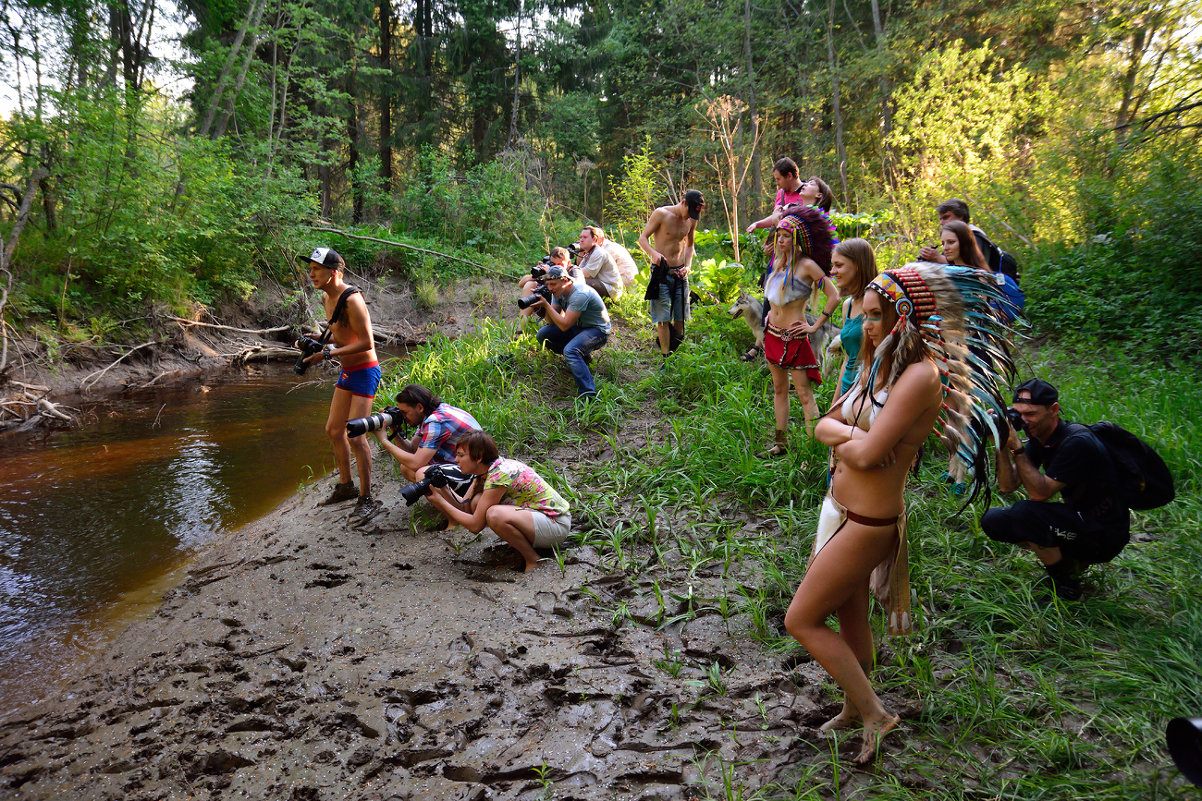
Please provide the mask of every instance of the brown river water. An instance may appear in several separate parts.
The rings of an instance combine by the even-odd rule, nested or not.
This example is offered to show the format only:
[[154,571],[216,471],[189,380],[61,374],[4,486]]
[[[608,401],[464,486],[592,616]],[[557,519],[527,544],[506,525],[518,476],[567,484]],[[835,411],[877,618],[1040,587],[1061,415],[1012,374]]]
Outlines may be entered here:
[[332,469],[333,457],[322,430],[332,391],[332,379],[302,383],[285,363],[209,377],[203,386],[141,393],[116,399],[89,410],[88,425],[43,436],[0,438],[0,714],[44,693],[66,669],[100,648],[132,617],[149,613],[197,548],[266,514],[306,482]]

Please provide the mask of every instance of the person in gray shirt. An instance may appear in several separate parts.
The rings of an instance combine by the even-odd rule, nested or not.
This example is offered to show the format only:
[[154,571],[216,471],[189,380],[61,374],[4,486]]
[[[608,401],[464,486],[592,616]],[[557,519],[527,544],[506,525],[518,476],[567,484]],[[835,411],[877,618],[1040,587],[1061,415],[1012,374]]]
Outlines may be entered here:
[[577,384],[577,397],[590,400],[596,398],[596,387],[589,367],[592,352],[606,345],[611,327],[610,319],[601,296],[589,286],[575,284],[562,267],[554,266],[547,271],[546,284],[553,296],[553,304],[541,298],[536,305],[544,309],[548,323],[539,329],[536,339],[554,352],[562,354]]

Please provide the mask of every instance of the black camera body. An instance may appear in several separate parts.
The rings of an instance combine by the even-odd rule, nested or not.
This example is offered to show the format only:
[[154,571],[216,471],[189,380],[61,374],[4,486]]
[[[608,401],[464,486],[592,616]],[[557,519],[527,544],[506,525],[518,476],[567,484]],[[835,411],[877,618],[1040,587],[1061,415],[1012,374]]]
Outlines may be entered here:
[[518,308],[523,310],[529,308],[535,304],[538,298],[544,298],[548,303],[552,303],[552,294],[549,288],[545,284],[541,284],[531,295],[517,299]]
[[421,480],[401,488],[400,492],[407,505],[411,506],[417,502],[421,497],[425,495],[430,487],[441,488],[447,486],[448,480],[440,465],[430,465],[426,470],[425,476]]
[[296,341],[295,346],[301,351],[301,355],[298,359],[294,366],[294,372],[298,375],[304,375],[311,365],[305,359],[323,350],[326,344],[308,336],[302,336]]
[[397,407],[391,406],[370,417],[348,420],[346,426],[348,438],[356,438],[366,433],[382,429],[386,427],[395,428],[404,419],[401,410]]
[[1014,430],[1019,431],[1024,431],[1024,422],[1021,413],[1012,407],[1008,407],[1005,411],[1007,421]]

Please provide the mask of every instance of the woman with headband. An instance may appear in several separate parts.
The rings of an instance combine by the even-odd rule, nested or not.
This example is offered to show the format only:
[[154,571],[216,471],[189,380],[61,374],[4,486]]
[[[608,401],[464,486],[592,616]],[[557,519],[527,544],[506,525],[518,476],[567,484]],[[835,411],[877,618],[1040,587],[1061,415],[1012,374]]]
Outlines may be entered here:
[[[843,401],[818,423],[815,437],[833,448],[833,468],[829,492],[823,503],[810,564],[785,616],[786,629],[817,659],[845,692],[844,709],[821,730],[863,725],[863,742],[855,762],[866,765],[874,759],[880,739],[900,722],[877,698],[868,677],[875,656],[869,616],[869,588],[887,610],[890,634],[906,634],[912,630],[904,495],[906,476],[919,448],[944,413],[944,433],[978,485],[987,473],[979,468],[987,441],[976,432],[994,430],[988,410],[1004,411],[997,378],[1014,374],[1001,323],[990,313],[983,316],[990,324],[965,324],[999,296],[986,274],[964,267],[913,264],[878,275],[863,295],[864,337],[857,380]],[[969,347],[983,349],[989,356],[985,361],[969,358]],[[825,621],[833,613],[839,618],[839,632],[832,630]]]

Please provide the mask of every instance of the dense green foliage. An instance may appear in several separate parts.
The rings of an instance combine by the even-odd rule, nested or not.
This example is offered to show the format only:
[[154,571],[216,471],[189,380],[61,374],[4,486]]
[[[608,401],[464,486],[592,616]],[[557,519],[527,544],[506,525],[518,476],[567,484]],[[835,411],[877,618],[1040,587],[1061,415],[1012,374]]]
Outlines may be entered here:
[[[799,741],[796,768],[767,787],[744,783],[754,765],[723,765],[732,783],[715,786],[712,798],[779,799],[876,798],[1155,799],[1186,792],[1162,745],[1167,719],[1202,708],[1197,674],[1202,667],[1202,555],[1194,524],[1202,513],[1202,440],[1195,422],[1202,411],[1202,386],[1195,372],[1176,365],[1148,367],[1120,357],[1100,372],[1088,350],[1045,348],[1022,355],[1019,375],[1051,377],[1060,385],[1065,416],[1080,421],[1115,420],[1156,444],[1178,479],[1178,499],[1164,509],[1133,514],[1133,541],[1115,561],[1087,572],[1085,601],[1067,604],[1038,599],[1032,591],[1042,571],[1028,552],[989,541],[978,529],[982,501],[966,511],[938,477],[946,464],[929,457],[908,491],[912,585],[917,595],[918,633],[908,638],[881,638],[882,657],[875,678],[889,705],[913,711],[879,770],[850,776],[831,747]],[[574,544],[596,548],[602,570],[625,573],[641,593],[596,610],[616,624],[673,630],[704,614],[722,614],[732,636],[745,641],[719,675],[734,686],[757,666],[806,662],[805,652],[783,632],[783,614],[802,575],[826,482],[826,449],[801,437],[800,410],[794,409],[792,452],[769,470],[754,454],[769,438],[773,425],[767,372],[737,361],[750,335],[715,305],[698,308],[688,341],[662,372],[645,345],[648,323],[638,303],[619,303],[619,315],[630,321],[596,357],[600,401],[577,407],[570,398],[572,382],[562,361],[500,323],[457,341],[435,340],[386,377],[381,402],[410,380],[437,387],[445,400],[472,411],[508,454],[528,462],[564,490],[577,516],[590,521]],[[687,684],[705,684],[712,667],[701,656],[667,655],[660,667]],[[737,738],[750,722],[739,719],[724,734]],[[1100,381],[1102,373],[1133,376],[1132,380]],[[820,388],[820,406],[830,402],[831,387]]]
[[[586,218],[610,227],[630,246],[650,209],[697,185],[711,197],[705,224],[719,232],[721,256],[755,267],[735,229],[766,211],[773,161],[787,154],[834,186],[837,213],[870,217],[886,263],[913,258],[917,245],[933,239],[933,204],[954,195],[969,200],[977,222],[1026,267],[1034,318],[1049,332],[1122,339],[1183,354],[1197,352],[1197,304],[1179,289],[1198,235],[1192,230],[1202,169],[1196,154],[1200,128],[1198,20],[1184,0],[1155,4],[1104,2],[1068,7],[1009,0],[984,8],[958,0],[895,5],[872,2],[617,0],[596,4],[420,0],[408,6],[385,0],[311,4],[296,0],[188,0],[178,28],[178,58],[166,59],[167,9],[154,0],[13,1],[5,5],[10,35],[0,42],[0,73],[12,88],[0,125],[0,235],[10,238],[29,180],[44,169],[15,255],[10,319],[54,327],[106,313],[136,317],[148,301],[176,308],[244,295],[258,285],[295,281],[291,254],[314,244],[314,222],[367,227],[386,238],[459,253],[475,251],[494,263],[525,263]],[[393,254],[385,261],[429,271],[427,262]],[[356,252],[371,266],[387,248]],[[1123,314],[1134,305],[1154,318]],[[1105,279],[1089,285],[1082,271]]]

